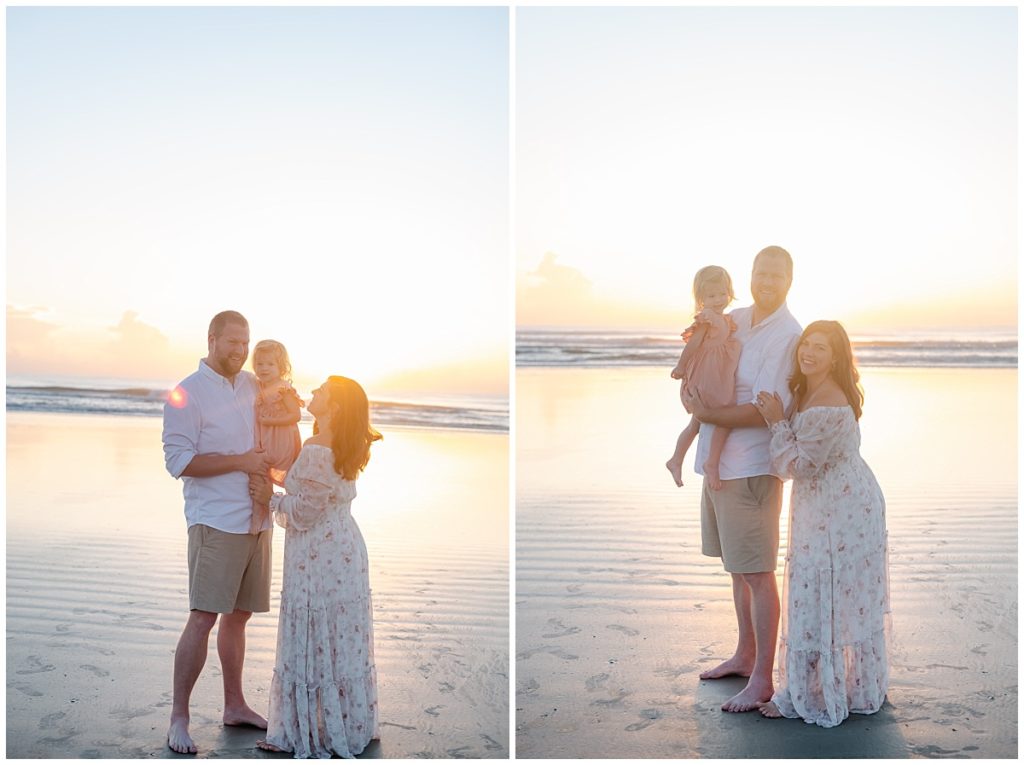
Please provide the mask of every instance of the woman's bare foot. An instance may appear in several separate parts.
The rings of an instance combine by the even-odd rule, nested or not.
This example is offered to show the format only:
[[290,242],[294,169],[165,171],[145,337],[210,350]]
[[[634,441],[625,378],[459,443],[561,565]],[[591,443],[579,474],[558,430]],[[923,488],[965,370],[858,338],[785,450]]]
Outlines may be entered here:
[[186,754],[192,754],[197,753],[197,749],[189,733],[188,727],[189,721],[186,719],[172,719],[168,730],[167,739],[168,747],[176,752]]
[[682,463],[674,463],[671,459],[664,464],[671,474],[677,486],[678,487],[682,487],[683,483],[681,475]]
[[748,712],[758,708],[763,704],[770,701],[775,689],[771,682],[759,681],[751,679],[743,690],[729,699],[722,705],[721,710],[729,712]]
[[280,748],[261,739],[256,742],[256,746],[262,750],[281,753],[287,751]]
[[247,706],[243,706],[239,708],[230,710],[226,709],[223,716],[222,721],[225,726],[247,726],[265,730],[267,729],[267,723],[266,719]]
[[733,676],[749,677],[752,671],[754,662],[752,658],[749,660],[734,656],[712,669],[701,673],[699,677],[704,680],[713,679],[718,679]]
[[760,714],[767,718],[781,718],[782,716],[780,711],[776,705],[770,701],[759,705]]

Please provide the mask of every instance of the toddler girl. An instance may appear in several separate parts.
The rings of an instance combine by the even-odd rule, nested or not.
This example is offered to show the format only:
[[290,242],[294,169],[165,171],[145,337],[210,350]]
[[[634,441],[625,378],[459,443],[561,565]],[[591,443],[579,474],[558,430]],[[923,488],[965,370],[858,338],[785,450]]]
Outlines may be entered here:
[[[732,319],[723,312],[735,297],[728,272],[718,266],[706,266],[695,274],[693,289],[697,312],[694,323],[681,334],[686,345],[675,368],[670,373],[672,378],[681,380],[680,395],[685,407],[685,394],[699,393],[704,403],[713,408],[735,404],[735,375],[740,353],[740,343],[734,336],[736,327]],[[699,431],[700,423],[693,417],[678,437],[674,453],[666,465],[678,486],[682,486],[681,469],[686,453]],[[717,425],[713,431],[709,455],[703,467],[705,475],[712,489],[720,489],[719,462],[729,430]]]
[[[261,340],[255,347],[253,353],[253,365],[260,389],[256,403],[256,448],[265,450],[269,465],[268,474],[271,481],[278,486],[283,486],[285,475],[298,455],[302,445],[298,427],[301,416],[300,409],[304,404],[290,383],[291,366],[287,351],[281,343],[273,340]],[[250,533],[257,534],[269,516],[269,506],[254,502]]]

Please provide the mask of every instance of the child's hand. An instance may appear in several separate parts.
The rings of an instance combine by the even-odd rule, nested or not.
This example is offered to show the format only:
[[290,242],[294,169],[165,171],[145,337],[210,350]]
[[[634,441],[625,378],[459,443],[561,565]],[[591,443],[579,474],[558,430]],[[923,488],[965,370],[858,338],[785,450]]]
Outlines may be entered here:
[[670,375],[672,379],[680,380],[684,379],[684,371],[681,367],[677,366],[671,370]]

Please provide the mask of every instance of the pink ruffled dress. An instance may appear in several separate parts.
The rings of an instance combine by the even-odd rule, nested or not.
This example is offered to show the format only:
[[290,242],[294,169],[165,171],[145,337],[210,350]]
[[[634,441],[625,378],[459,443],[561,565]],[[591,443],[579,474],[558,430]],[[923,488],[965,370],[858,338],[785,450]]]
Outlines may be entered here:
[[290,385],[283,385],[267,396],[261,389],[256,402],[257,425],[256,430],[256,448],[265,450],[271,462],[270,469],[270,478],[277,486],[284,486],[285,476],[295,461],[302,447],[301,438],[297,424],[286,426],[271,426],[259,424],[259,417],[270,417],[279,418],[287,415],[287,409],[284,402],[285,397],[292,397],[301,407],[305,404]]
[[730,315],[705,310],[696,316],[694,323],[682,333],[683,340],[688,343],[701,325],[707,326],[707,330],[701,343],[683,371],[683,376],[680,392],[681,399],[685,399],[685,395],[697,392],[707,406],[714,408],[735,404],[735,375],[742,346],[735,336],[736,326]]

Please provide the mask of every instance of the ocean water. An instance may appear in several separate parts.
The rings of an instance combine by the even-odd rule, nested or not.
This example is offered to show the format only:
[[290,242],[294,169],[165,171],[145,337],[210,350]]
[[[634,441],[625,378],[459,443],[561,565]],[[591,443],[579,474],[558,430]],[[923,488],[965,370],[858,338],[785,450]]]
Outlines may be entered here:
[[[684,346],[678,334],[625,330],[571,330],[551,328],[519,329],[516,340],[516,367],[602,367],[673,366]],[[929,332],[886,335],[855,335],[851,338],[858,365],[880,367],[928,367],[1015,368],[1017,364],[1017,332],[1008,330],[1000,332]]]
[[[161,417],[170,386],[141,386],[130,382],[113,380],[73,380],[57,385],[42,381],[8,381],[6,392],[6,409],[10,411],[105,414]],[[500,432],[508,432],[508,402],[504,398],[464,397],[443,401],[371,401],[371,414],[374,425]],[[311,416],[303,409],[303,421],[312,422]]]

